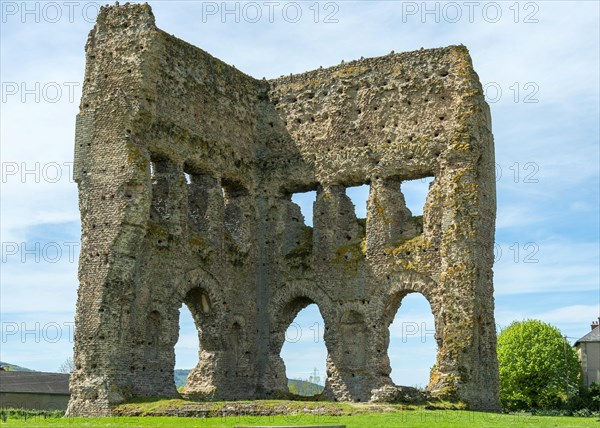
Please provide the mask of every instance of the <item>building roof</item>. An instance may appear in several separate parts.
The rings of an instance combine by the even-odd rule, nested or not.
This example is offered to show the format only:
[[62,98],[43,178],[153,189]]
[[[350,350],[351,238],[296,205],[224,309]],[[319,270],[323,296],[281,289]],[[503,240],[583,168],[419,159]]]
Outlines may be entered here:
[[22,372],[0,371],[0,392],[5,393],[36,393],[65,395],[69,395],[69,374],[36,372]]
[[578,343],[587,342],[600,342],[600,327],[596,327],[587,334],[575,342],[575,347]]

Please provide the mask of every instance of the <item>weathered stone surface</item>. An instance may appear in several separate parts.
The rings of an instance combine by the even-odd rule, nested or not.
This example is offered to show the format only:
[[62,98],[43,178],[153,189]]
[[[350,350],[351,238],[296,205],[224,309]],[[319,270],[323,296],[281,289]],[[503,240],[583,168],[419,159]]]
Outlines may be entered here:
[[371,402],[376,403],[422,403],[426,402],[428,398],[427,394],[413,387],[399,386],[386,385],[381,388],[372,391]]
[[[302,308],[316,302],[325,321],[324,335],[328,351],[325,396],[336,400],[369,401],[376,390],[392,385],[388,355],[389,327],[405,295],[417,291],[426,297],[434,313],[438,353],[428,390],[434,396],[459,399],[478,409],[498,409],[498,381],[493,310],[492,270],[495,215],[494,153],[489,110],[466,48],[462,46],[386,55],[269,81],[253,79],[199,49],[157,29],[149,5],[104,6],[88,39],[85,84],[77,122],[74,175],[79,187],[82,234],[75,344],[75,370],[71,378],[70,415],[110,414],[112,405],[137,396],[178,397],[172,376],[180,306],[187,303],[197,324],[201,351],[198,365],[189,376],[187,395],[217,399],[245,399],[287,396],[287,381],[280,353],[287,327]],[[411,216],[401,191],[403,181],[433,176],[422,218]],[[344,188],[370,183],[367,221],[358,219]],[[291,201],[292,193],[317,190],[312,229],[304,224],[299,207]]]

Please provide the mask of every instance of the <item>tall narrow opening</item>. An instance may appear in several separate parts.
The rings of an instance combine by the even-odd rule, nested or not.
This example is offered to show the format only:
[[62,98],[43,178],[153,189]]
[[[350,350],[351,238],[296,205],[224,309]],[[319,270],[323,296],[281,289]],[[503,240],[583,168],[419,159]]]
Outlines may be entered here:
[[391,367],[391,378],[396,385],[411,386],[425,389],[429,383],[431,369],[435,365],[437,350],[437,343],[435,337],[435,328],[434,319],[430,305],[426,298],[421,293],[410,293],[403,297],[399,303],[399,307],[389,328],[390,338],[388,351]]
[[175,346],[175,381],[178,391],[184,391],[187,384],[187,379],[189,372],[197,366],[199,362],[203,336],[202,333],[202,325],[211,314],[212,310],[208,296],[200,287],[193,287],[186,295],[179,311],[179,336],[178,341]]
[[199,336],[199,331],[190,310],[186,304],[183,304],[179,311],[179,337],[175,347],[175,363],[174,378],[176,387],[179,392],[183,391],[190,371],[198,364],[200,351]]
[[326,377],[326,365],[327,351],[323,337],[324,329],[324,321],[316,304],[309,304],[297,313],[295,318],[286,330],[284,344],[280,353],[285,365],[289,391],[300,396],[314,396],[320,394],[324,388]]
[[304,219],[304,224],[311,227],[313,226],[313,212],[314,204],[316,200],[316,191],[307,191],[309,192],[295,193],[291,195],[291,200],[300,207],[300,210]]
[[430,185],[433,181],[435,177],[425,177],[419,179],[404,181],[401,184],[401,191],[404,196],[406,205],[411,212],[413,216],[422,216],[424,211],[425,204]]

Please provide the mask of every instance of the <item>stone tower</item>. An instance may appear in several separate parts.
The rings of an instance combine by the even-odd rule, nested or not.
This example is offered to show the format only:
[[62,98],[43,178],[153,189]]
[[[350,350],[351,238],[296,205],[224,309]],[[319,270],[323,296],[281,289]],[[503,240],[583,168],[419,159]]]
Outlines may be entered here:
[[[434,314],[438,355],[428,388],[433,395],[466,401],[473,409],[498,409],[498,378],[492,276],[495,205],[494,155],[490,113],[466,48],[462,46],[386,55],[272,80],[256,80],[191,45],[158,29],[149,5],[103,6],[87,41],[85,81],[76,131],[75,170],[82,224],[82,238],[75,340],[75,369],[71,377],[70,415],[108,415],[112,405],[140,396],[178,397],[173,378],[174,346],[178,338],[179,309],[186,303],[196,321],[201,352],[187,384],[189,394],[216,399],[278,398],[287,392],[286,370],[280,355],[286,329],[301,309],[316,302],[325,322],[324,336],[328,352],[325,397],[337,400],[367,401],[382,387],[390,388],[389,327],[405,295],[418,291],[428,300]],[[406,207],[401,185],[404,181],[433,176],[422,216],[414,216]],[[370,184],[366,219],[357,219],[346,187]],[[312,228],[307,226],[292,193],[316,190]]]

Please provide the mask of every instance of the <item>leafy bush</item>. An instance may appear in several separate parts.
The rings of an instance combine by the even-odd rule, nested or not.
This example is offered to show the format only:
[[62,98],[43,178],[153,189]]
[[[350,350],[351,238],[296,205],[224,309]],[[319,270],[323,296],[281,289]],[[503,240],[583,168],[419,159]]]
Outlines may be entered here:
[[545,409],[556,409],[564,407],[568,396],[575,397],[581,386],[581,370],[575,349],[567,343],[557,328],[538,320],[528,320],[519,322],[514,322],[498,335],[498,356],[500,376],[500,399],[504,408],[509,411],[540,408]]
[[575,396],[570,398],[567,407],[575,412],[581,412],[588,411],[592,413],[600,413],[600,384],[594,383],[588,387],[581,386],[578,392]]
[[19,419],[23,420],[34,419],[61,418],[64,416],[65,411],[53,410],[35,410],[12,408],[2,408],[0,411],[0,421],[6,422],[8,418],[9,419]]

